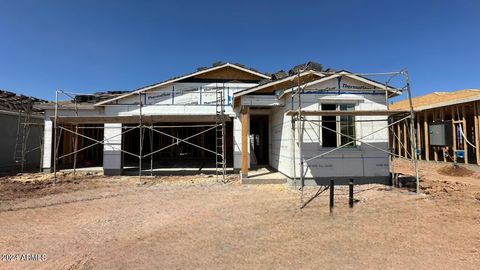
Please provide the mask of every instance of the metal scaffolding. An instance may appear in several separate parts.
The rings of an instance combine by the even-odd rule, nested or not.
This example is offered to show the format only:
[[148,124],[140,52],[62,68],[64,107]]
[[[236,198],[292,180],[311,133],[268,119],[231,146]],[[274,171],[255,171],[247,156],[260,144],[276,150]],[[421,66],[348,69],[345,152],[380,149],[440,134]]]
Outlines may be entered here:
[[[130,104],[109,105],[112,106],[136,106],[138,109],[138,116],[121,117],[123,116],[82,117],[79,113],[79,106],[76,96],[78,95],[94,97],[96,95],[73,93],[60,90],[56,91],[55,95],[53,125],[54,130],[53,143],[54,148],[53,159],[54,184],[57,181],[58,161],[65,158],[73,155],[73,175],[75,175],[77,164],[77,154],[97,145],[106,145],[108,141],[117,137],[122,136],[134,130],[139,130],[139,154],[133,153],[120,148],[118,152],[138,158],[138,178],[140,183],[142,176],[142,159],[150,157],[150,175],[153,176],[153,164],[154,154],[158,153],[181,143],[185,143],[201,150],[215,155],[215,173],[217,176],[217,181],[221,177],[222,181],[226,182],[226,150],[225,146],[226,126],[226,121],[230,118],[225,113],[225,99],[228,88],[217,86],[214,89],[216,98],[215,101],[215,115],[212,115],[212,124],[187,125],[155,125],[155,115],[150,114],[145,115],[143,111],[145,106],[161,106],[163,105],[146,104],[146,97],[144,93],[136,93],[138,96],[138,103]],[[80,123],[111,123],[136,124],[134,127],[122,126],[122,131],[119,133],[107,138],[106,136],[101,140],[81,134],[80,130],[89,129],[104,129],[104,126],[93,127],[83,126],[79,126]],[[191,139],[210,131],[215,131],[215,150],[209,149],[203,145],[196,144],[189,141]],[[199,128],[204,129],[182,139],[179,135],[172,135],[161,130],[165,128]],[[74,136],[73,143],[73,151],[59,155],[59,147],[62,134],[71,134]],[[165,136],[172,139],[172,143],[154,150],[152,139],[154,134]],[[143,144],[146,131],[149,132],[150,147],[149,152],[144,153]],[[91,141],[93,143],[78,150],[78,137]],[[74,116],[59,116],[59,109],[65,109],[73,112]],[[64,105],[66,104],[59,101],[60,97],[66,97],[73,103],[73,107]],[[72,124],[73,128],[65,127],[65,124]],[[134,119],[136,117],[136,123]]]
[[[415,122],[415,114],[413,110],[409,75],[408,70],[404,69],[397,72],[367,73],[348,73],[348,75],[363,76],[388,76],[387,80],[383,83],[385,92],[386,110],[365,111],[360,110],[356,111],[322,110],[316,111],[302,109],[302,97],[308,84],[300,85],[300,72],[298,72],[298,83],[296,87],[292,89],[291,100],[291,110],[286,114],[292,117],[292,131],[294,143],[298,148],[299,156],[299,162],[295,157],[295,147],[293,147],[292,155],[293,179],[295,184],[298,177],[300,181],[301,199],[302,203],[306,177],[305,163],[314,159],[321,158],[340,149],[360,143],[364,144],[389,155],[389,167],[392,171],[392,162],[394,157],[405,158],[400,155],[396,154],[392,151],[390,140],[388,143],[389,147],[388,151],[365,141],[366,138],[385,129],[392,129],[393,124],[394,125],[402,122],[409,126],[408,130],[411,150],[407,145],[402,145],[406,153],[410,151],[410,160],[415,169],[416,191],[420,193],[417,149],[414,124]],[[388,119],[382,120],[369,119],[358,120],[364,122],[385,121],[389,121],[387,125],[361,137],[357,138],[328,127],[323,124],[325,121],[308,119],[307,116],[350,116],[355,118],[355,116],[396,116],[401,118],[397,120]],[[316,126],[340,136],[347,137],[349,141],[332,148],[322,153],[306,159],[303,154],[303,138],[306,123]],[[399,95],[406,92],[409,103],[409,110],[405,111],[392,111],[388,110],[388,105],[389,91],[393,93],[392,95]],[[398,76],[403,78],[404,86],[395,88],[389,85],[392,80]],[[347,89],[338,88],[333,90],[339,93],[352,91],[351,87]],[[332,91],[332,89],[314,89],[319,92]],[[333,75],[339,73],[321,72],[326,75]],[[375,90],[384,90],[376,88],[377,89],[361,89],[362,91]],[[297,174],[296,166],[299,166],[299,177]],[[359,122],[354,119],[353,122]],[[397,136],[394,131],[394,136]]]
[[[43,123],[36,123],[31,121],[31,118],[33,106],[33,101],[32,99],[23,102],[23,109],[18,110],[17,129],[16,133],[15,146],[13,155],[14,165],[12,169],[14,172],[17,171],[24,172],[27,159],[27,154],[34,151],[40,150],[42,154],[43,146],[43,138],[40,134],[39,139],[39,144],[33,148],[29,149],[29,145],[30,133],[32,127],[39,128],[43,128]],[[42,157],[40,157],[40,171],[41,169]]]

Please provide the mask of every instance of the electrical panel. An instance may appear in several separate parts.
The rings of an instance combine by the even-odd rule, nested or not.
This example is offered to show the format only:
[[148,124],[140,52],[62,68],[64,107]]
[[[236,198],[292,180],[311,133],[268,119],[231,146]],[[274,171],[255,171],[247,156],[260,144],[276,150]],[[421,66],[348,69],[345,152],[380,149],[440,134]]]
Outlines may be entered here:
[[450,121],[445,121],[441,122],[433,122],[429,123],[429,144],[432,146],[452,146],[452,122]]

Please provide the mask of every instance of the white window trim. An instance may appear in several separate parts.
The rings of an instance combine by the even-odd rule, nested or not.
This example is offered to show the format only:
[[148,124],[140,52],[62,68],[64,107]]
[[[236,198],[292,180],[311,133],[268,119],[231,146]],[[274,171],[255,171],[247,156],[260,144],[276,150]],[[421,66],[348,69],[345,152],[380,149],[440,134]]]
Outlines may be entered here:
[[[359,105],[359,100],[332,100],[322,99],[318,104],[318,110],[322,110],[322,104],[331,105],[336,105],[336,111],[339,111],[339,105],[348,104],[354,104],[354,110],[356,111]],[[319,128],[318,132],[319,136],[319,141],[321,141],[320,148],[322,150],[329,150],[337,148],[342,145],[341,142],[341,134],[336,133],[337,138],[336,139],[337,143],[337,147],[324,147],[322,137],[323,139],[323,132],[322,128],[323,122],[319,122],[322,124],[317,128]],[[354,139],[354,146],[346,146],[338,150],[359,150],[360,146],[358,144]],[[336,130],[338,133],[341,128],[340,125],[340,116],[336,116]],[[357,137],[357,131],[356,118],[357,117],[353,116],[354,120],[354,128],[355,140]],[[319,116],[319,120],[323,120],[323,116]]]

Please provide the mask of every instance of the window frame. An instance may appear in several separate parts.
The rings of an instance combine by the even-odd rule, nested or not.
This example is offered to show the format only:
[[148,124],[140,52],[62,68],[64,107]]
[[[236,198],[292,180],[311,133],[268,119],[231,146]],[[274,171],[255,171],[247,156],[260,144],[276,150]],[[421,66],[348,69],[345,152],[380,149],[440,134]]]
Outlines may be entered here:
[[[337,148],[342,145],[341,138],[342,138],[341,131],[341,116],[335,116],[336,121],[335,130],[339,133],[335,133],[336,137],[336,146],[332,147],[328,146],[328,147],[323,146],[323,121],[323,116],[319,116],[320,123],[318,133],[320,137],[319,140],[321,143],[320,145],[321,149],[332,149]],[[337,102],[319,102],[319,109],[323,112],[323,105],[335,105],[335,111],[340,111],[340,106],[344,105],[349,105],[353,106],[353,110],[356,111],[358,102],[347,101],[343,102],[335,101]],[[357,133],[356,116],[351,116],[353,119],[353,138],[357,139]],[[354,140],[353,144],[343,147],[345,149],[358,149],[359,145],[358,145],[356,140]],[[347,138],[350,140],[352,139]]]

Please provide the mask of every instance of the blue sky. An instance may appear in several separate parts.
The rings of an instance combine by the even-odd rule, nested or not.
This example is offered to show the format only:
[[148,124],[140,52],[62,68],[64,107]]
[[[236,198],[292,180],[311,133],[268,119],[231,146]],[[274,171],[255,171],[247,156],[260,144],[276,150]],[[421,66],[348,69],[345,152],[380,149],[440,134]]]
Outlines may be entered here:
[[364,1],[360,0],[328,1],[182,1],[100,1],[0,0],[0,89],[52,100],[56,89],[86,93],[109,90],[130,90],[175,76],[194,71],[198,66],[207,66],[216,61],[239,62],[265,72],[272,72],[311,60],[321,63],[325,67],[361,72],[395,71],[405,67],[409,69],[414,96],[433,91],[448,91],[466,88],[480,88],[480,1]]

